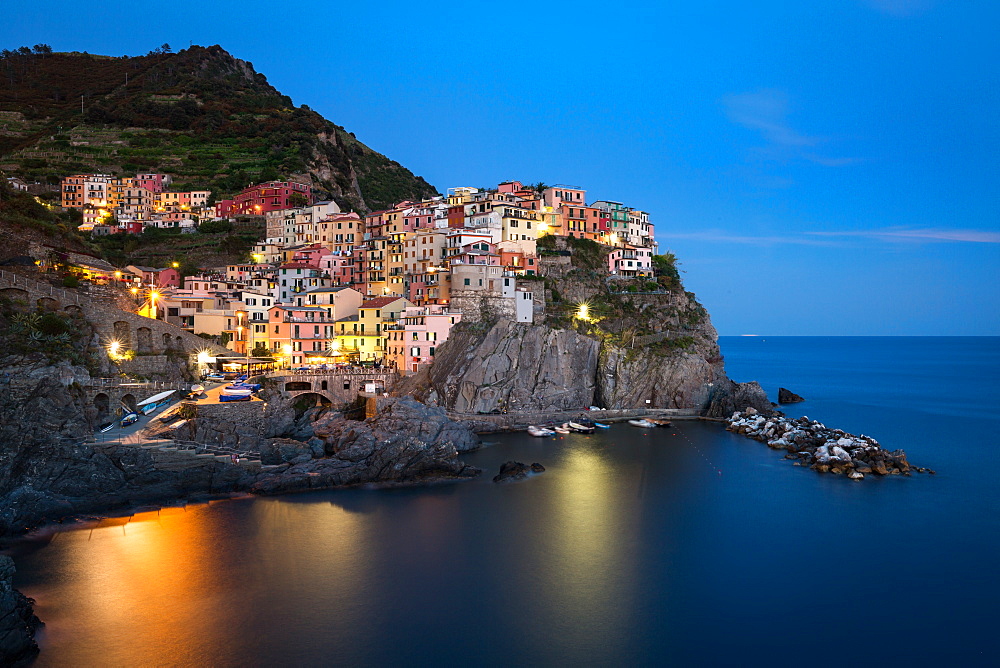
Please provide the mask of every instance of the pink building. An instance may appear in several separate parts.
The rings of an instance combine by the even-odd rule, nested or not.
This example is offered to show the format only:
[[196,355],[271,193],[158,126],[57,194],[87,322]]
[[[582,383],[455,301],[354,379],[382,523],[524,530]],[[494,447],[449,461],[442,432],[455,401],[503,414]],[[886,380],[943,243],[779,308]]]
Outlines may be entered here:
[[334,338],[334,320],[325,309],[320,307],[277,305],[268,310],[267,336],[272,352],[289,366],[296,366],[304,363],[310,357],[322,357],[330,348],[329,342]]
[[461,320],[462,314],[457,312],[449,312],[444,304],[424,306],[410,307],[403,310],[399,317],[396,325],[386,331],[386,357],[401,373],[408,375],[433,362],[436,349],[448,339],[452,327]]
[[174,268],[157,268],[133,265],[128,265],[126,270],[141,278],[143,285],[155,285],[159,287],[170,287],[179,288],[181,284],[181,277],[178,269]]
[[621,276],[631,277],[646,276],[651,274],[651,262],[652,250],[648,248],[624,247],[626,248],[616,248],[609,253],[608,260],[608,267],[609,273]]
[[221,200],[216,205],[216,217],[222,218],[230,216],[243,215],[263,215],[270,211],[292,208],[297,205],[294,201],[296,194],[304,198],[304,204],[311,205],[313,200],[309,185],[292,181],[271,181],[264,183],[252,185],[246,188],[232,200]]
[[172,176],[165,174],[157,174],[137,174],[135,178],[134,186],[144,188],[154,193],[161,193],[172,183]]

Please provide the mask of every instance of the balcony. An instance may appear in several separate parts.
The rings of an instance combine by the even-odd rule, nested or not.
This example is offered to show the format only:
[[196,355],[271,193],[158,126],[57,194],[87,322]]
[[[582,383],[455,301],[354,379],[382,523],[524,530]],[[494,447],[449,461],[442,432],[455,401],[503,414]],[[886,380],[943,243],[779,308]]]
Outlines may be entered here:
[[314,318],[306,318],[289,316],[285,316],[281,321],[287,323],[325,324],[332,324],[335,322],[332,318],[323,316]]

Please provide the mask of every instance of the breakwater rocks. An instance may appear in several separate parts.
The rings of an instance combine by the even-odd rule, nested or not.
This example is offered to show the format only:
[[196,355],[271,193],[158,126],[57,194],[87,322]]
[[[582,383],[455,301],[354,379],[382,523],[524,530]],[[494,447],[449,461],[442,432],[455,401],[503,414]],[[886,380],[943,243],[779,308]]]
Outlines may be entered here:
[[807,466],[818,472],[840,474],[860,482],[867,475],[909,475],[913,472],[934,474],[933,470],[911,466],[903,450],[888,451],[881,448],[876,440],[864,435],[856,436],[837,429],[832,429],[806,417],[792,419],[776,416],[766,416],[749,407],[746,411],[733,413],[729,419],[727,429],[765,443],[771,448],[786,450],[786,458],[801,460],[796,464]]
[[35,632],[42,624],[32,610],[33,601],[13,588],[12,581],[15,570],[13,562],[9,556],[0,555],[0,666],[17,666],[28,665],[39,652],[34,639]]

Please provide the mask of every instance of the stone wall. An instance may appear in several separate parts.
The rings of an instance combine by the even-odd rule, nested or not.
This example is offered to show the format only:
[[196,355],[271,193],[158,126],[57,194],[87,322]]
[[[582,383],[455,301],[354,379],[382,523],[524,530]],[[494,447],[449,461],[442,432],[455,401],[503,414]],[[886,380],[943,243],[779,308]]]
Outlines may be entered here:
[[209,445],[220,445],[253,451],[257,451],[266,440],[267,429],[266,402],[260,401],[237,402],[202,404],[186,403],[184,408],[193,410],[195,416],[193,420],[193,430],[186,431],[183,435],[185,439]]
[[96,285],[93,294],[85,294],[81,292],[54,287],[35,272],[31,274],[0,269],[0,293],[7,297],[24,301],[27,305],[54,310],[74,311],[83,315],[94,328],[102,343],[114,340],[121,342],[123,350],[132,350],[144,354],[160,354],[171,351],[192,355],[201,350],[207,350],[218,355],[231,355],[231,351],[166,322],[145,317],[118,307],[119,291],[99,289]]
[[452,310],[461,312],[463,322],[475,322],[502,319],[516,321],[515,300],[502,297],[500,292],[459,290],[452,289],[450,296],[450,306]]

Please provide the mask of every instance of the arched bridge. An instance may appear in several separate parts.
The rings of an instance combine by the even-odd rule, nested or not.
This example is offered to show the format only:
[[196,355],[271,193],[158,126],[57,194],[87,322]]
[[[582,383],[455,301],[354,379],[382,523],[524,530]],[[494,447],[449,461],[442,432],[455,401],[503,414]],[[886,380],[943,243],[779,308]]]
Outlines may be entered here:
[[327,401],[336,406],[352,401],[369,386],[374,384],[377,393],[390,391],[399,378],[395,371],[381,369],[377,370],[350,367],[336,370],[281,371],[268,374],[269,378],[276,382],[279,390],[284,394],[293,398],[308,395],[316,395],[317,401]]

